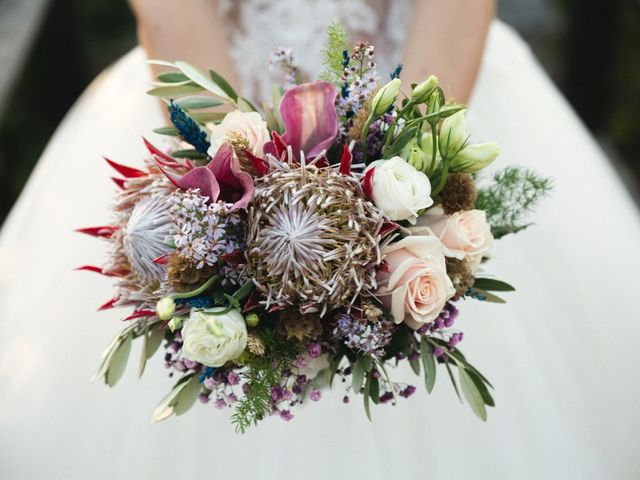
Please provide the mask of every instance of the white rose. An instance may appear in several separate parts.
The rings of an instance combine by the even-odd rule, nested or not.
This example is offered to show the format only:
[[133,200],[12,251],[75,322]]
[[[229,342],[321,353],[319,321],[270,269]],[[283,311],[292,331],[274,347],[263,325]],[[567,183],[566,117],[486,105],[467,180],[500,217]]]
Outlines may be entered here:
[[411,228],[413,233],[421,235],[433,235],[439,238],[445,249],[445,255],[459,259],[480,257],[492,247],[494,239],[487,221],[485,212],[481,210],[460,211],[448,216],[443,214],[442,209],[434,208],[418,219],[417,225]]
[[234,309],[224,312],[226,307],[216,307],[208,309],[192,311],[189,317],[184,323],[182,330],[183,345],[182,354],[189,359],[210,367],[219,367],[230,361],[239,357],[246,348],[247,340],[247,331],[245,322],[241,313]]
[[372,184],[372,199],[375,205],[379,208],[392,220],[407,220],[411,223],[415,223],[420,210],[427,208],[433,204],[431,197],[431,185],[428,177],[401,158],[397,156],[387,160],[379,160],[372,162],[368,169],[374,168]]
[[243,112],[238,109],[227,114],[219,125],[207,124],[207,126],[211,132],[210,137],[210,147],[207,153],[212,158],[220,147],[226,140],[229,133],[234,132],[244,136],[249,142],[251,153],[256,156],[261,158],[264,156],[263,147],[270,139],[266,121],[256,112]]
[[382,252],[388,268],[388,272],[380,271],[377,276],[379,288],[376,293],[386,308],[391,311],[396,323],[405,322],[410,328],[417,329],[423,324],[435,321],[447,302],[455,293],[455,289],[446,272],[445,259],[441,242],[433,236],[408,236],[383,248]]

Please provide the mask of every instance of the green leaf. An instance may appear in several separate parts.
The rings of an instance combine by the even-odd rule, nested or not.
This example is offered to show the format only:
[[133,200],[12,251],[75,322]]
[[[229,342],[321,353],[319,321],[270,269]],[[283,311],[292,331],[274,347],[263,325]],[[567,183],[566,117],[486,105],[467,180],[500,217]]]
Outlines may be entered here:
[[200,383],[197,375],[194,375],[187,383],[177,396],[174,406],[174,415],[179,416],[187,412],[195,403],[202,389],[202,385]]
[[202,124],[205,123],[211,122],[215,123],[219,123],[225,118],[226,114],[225,112],[191,112],[190,115],[193,119]]
[[257,112],[258,110],[249,100],[245,98],[240,96],[237,100],[237,108],[243,112]]
[[94,375],[91,380],[92,382],[101,377],[104,376],[109,366],[109,362],[113,354],[113,353],[122,342],[122,332],[114,338],[109,345],[104,351],[102,355],[100,364],[97,371]]
[[147,359],[151,358],[159,348],[164,338],[165,332],[158,326],[157,328],[153,328],[150,332],[145,351]]
[[372,363],[370,357],[358,357],[356,361],[353,365],[352,374],[352,387],[355,394],[359,393],[362,386],[362,383],[367,372],[371,369]]
[[186,158],[194,160],[198,160],[207,158],[207,156],[201,153],[194,149],[187,149],[183,150],[178,150],[171,153],[171,156],[175,158]]
[[371,375],[367,375],[366,381],[364,389],[364,404],[365,412],[370,422],[372,420],[370,410],[370,401],[369,403],[370,398],[371,382],[372,377]]
[[224,296],[231,306],[237,310],[241,310],[241,306],[239,300],[234,296],[224,293]]
[[146,93],[150,95],[155,96],[166,98],[172,98],[190,95],[200,92],[204,89],[197,85],[188,84],[183,85],[173,86],[162,86],[153,88],[146,92]]
[[223,77],[213,70],[209,70],[209,74],[211,79],[225,94],[227,98],[231,99],[232,101],[236,102],[238,98],[237,94],[230,84]]
[[482,396],[476,385],[464,368],[459,368],[458,370],[461,389],[464,397],[474,413],[485,422],[487,418],[487,414],[484,401]]
[[174,102],[182,108],[189,110],[206,108],[215,107],[223,104],[223,102],[215,98],[207,96],[191,96],[189,97],[184,97]]
[[156,60],[152,59],[146,61],[147,64],[154,65],[163,66],[173,68],[177,68],[175,64],[174,63],[162,60]]
[[506,302],[505,300],[485,290],[478,288],[471,288],[471,293],[475,295],[479,295],[483,297],[481,301],[486,301],[492,303],[505,304]]
[[456,393],[460,401],[462,401],[462,398],[459,391],[457,383],[454,376],[453,375],[450,365],[448,361],[445,361],[445,366],[447,370],[450,379]]
[[190,379],[194,377],[194,373],[183,377],[176,383],[170,392],[169,392],[163,397],[154,410],[151,417],[151,424],[165,420],[174,414],[174,407],[178,397],[181,392],[187,385]]
[[409,363],[415,375],[420,375],[420,362],[416,359],[411,359],[410,358]]
[[126,367],[132,343],[132,336],[128,334],[114,352],[109,362],[109,366],[105,375],[105,382],[109,387],[113,387],[119,380],[122,376]]
[[254,285],[253,279],[250,279],[244,283],[233,295],[239,302],[243,300],[250,294],[253,289]]
[[474,283],[474,287],[484,290],[489,291],[515,291],[515,288],[506,282],[494,279],[486,278],[476,278]]
[[187,62],[178,61],[174,63],[178,69],[190,79],[197,84],[205,89],[218,96],[227,100],[231,98],[216,82],[211,80],[208,76],[192,65]]
[[384,151],[384,155],[386,158],[390,158],[396,155],[401,152],[404,147],[414,138],[418,128],[412,127],[403,130],[398,136],[393,143],[391,147]]
[[490,393],[482,377],[478,375],[476,370],[467,368],[466,370],[468,374],[478,389],[482,397],[484,403],[489,406],[494,407],[495,403],[493,398]]
[[171,71],[167,72],[163,72],[157,75],[156,79],[161,82],[166,83],[173,83],[188,82],[189,78],[185,75],[179,72],[174,72]]
[[379,389],[379,381],[376,377],[374,379],[372,375],[371,382],[371,383],[369,391],[369,395],[371,399],[372,402],[377,405],[379,402],[379,396],[380,398]]
[[177,136],[178,134],[176,130],[173,126],[164,126],[166,127],[161,127],[151,130],[156,134],[172,136]]
[[432,349],[425,337],[423,337],[420,344],[421,359],[423,364],[425,381],[425,386],[428,393],[432,393],[436,379],[436,364]]

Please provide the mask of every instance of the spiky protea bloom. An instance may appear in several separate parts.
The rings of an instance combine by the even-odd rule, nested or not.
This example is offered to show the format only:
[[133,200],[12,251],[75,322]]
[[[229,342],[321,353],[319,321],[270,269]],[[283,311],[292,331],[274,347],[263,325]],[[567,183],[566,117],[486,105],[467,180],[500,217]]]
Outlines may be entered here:
[[320,168],[312,165],[272,162],[274,170],[257,181],[247,220],[247,252],[249,272],[254,278],[257,288],[266,297],[264,303],[267,308],[274,306],[298,306],[303,313],[320,312],[322,316],[327,310],[351,305],[358,295],[376,289],[375,266],[380,263],[380,233],[385,217],[374,205],[365,200],[360,183],[353,176],[342,175],[329,168]]
[[279,315],[278,330],[287,340],[291,340],[295,339],[301,342],[316,339],[322,332],[322,327],[319,316],[314,314],[302,315],[296,311],[286,310]]
[[[110,239],[111,244],[109,260],[105,268],[109,270],[115,270],[129,273],[120,277],[116,285],[116,296],[117,300],[114,305],[134,304],[139,308],[154,305],[161,295],[156,292],[160,285],[160,265],[152,266],[146,263],[144,268],[134,265],[129,258],[138,247],[134,246],[134,238],[140,235],[144,238],[148,238],[141,229],[142,225],[131,220],[138,205],[142,202],[148,203],[148,198],[156,198],[156,201],[162,203],[162,199],[168,199],[174,188],[164,175],[157,167],[153,161],[149,159],[145,163],[146,168],[143,175],[129,178],[122,182],[121,190],[116,199],[114,206],[115,217],[113,223],[115,230]],[[155,247],[151,249],[159,252],[157,256],[170,252],[172,249],[167,246],[161,251]],[[156,210],[160,217],[164,219],[163,212]],[[164,228],[157,224],[161,231]]]
[[145,196],[139,200],[132,210],[125,227],[123,239],[124,251],[130,265],[140,279],[147,283],[151,283],[163,280],[165,273],[165,267],[154,262],[153,260],[167,253],[169,249],[168,244],[173,233],[173,223],[169,211],[169,197],[163,194]]

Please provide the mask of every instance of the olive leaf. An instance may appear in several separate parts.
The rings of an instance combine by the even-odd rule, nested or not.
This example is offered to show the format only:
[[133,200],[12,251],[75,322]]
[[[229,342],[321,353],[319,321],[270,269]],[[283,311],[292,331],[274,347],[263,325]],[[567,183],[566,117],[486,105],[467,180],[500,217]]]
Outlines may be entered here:
[[370,422],[372,420],[370,410],[370,393],[371,387],[372,375],[367,375],[364,390],[364,404],[365,412]]
[[177,136],[178,134],[174,126],[166,126],[165,127],[161,127],[153,129],[152,131],[157,134],[164,135],[173,136]]
[[197,85],[190,83],[182,85],[177,85],[159,86],[151,89],[146,92],[149,95],[167,98],[172,98],[185,96],[194,94],[202,91],[204,89]]
[[156,78],[159,81],[165,83],[175,83],[190,82],[189,78],[185,75],[179,72],[173,72],[163,72],[157,75]]
[[223,102],[215,98],[208,96],[199,96],[194,96],[185,97],[175,101],[174,103],[178,104],[181,108],[189,110],[207,108],[219,106],[223,104]]
[[506,282],[494,279],[486,278],[476,278],[474,282],[474,286],[475,288],[487,291],[515,291],[515,288]]
[[218,96],[226,100],[231,100],[230,96],[214,81],[194,66],[186,62],[178,61],[174,63],[178,69],[191,80],[198,85]]
[[431,346],[428,344],[427,340],[424,336],[420,343],[420,348],[422,363],[423,363],[425,382],[425,386],[428,393],[432,393],[436,379],[436,365],[435,360]]
[[105,382],[109,387],[113,387],[119,380],[122,376],[126,367],[132,343],[132,335],[127,335],[116,349],[110,359],[108,368],[105,375]]
[[174,408],[179,398],[180,393],[184,390],[191,379],[194,378],[194,373],[183,377],[176,383],[170,392],[169,392],[163,397],[154,410],[151,417],[151,424],[165,420],[174,414]]
[[353,366],[352,375],[352,388],[354,393],[359,393],[366,373],[371,370],[372,362],[370,357],[359,357],[356,361]]
[[484,421],[487,419],[487,414],[483,397],[476,385],[465,369],[460,366],[458,370],[460,384],[463,396],[471,408],[475,415]]
[[179,416],[187,412],[195,403],[202,389],[202,385],[199,381],[198,376],[194,375],[187,383],[185,387],[181,391],[177,397],[174,407],[174,415]]
[[237,94],[231,85],[223,77],[213,70],[209,70],[209,75],[212,81],[226,94],[227,98],[231,99],[232,101],[236,102],[238,98]]

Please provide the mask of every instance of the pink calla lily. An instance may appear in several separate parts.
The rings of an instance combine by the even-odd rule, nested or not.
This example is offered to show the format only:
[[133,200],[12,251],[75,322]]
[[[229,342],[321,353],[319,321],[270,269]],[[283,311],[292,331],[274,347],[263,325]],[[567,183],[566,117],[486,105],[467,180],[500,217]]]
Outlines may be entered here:
[[163,170],[165,174],[175,186],[183,190],[192,189],[199,189],[201,194],[208,197],[210,202],[215,202],[220,199],[233,204],[233,210],[247,207],[253,195],[253,181],[251,175],[241,170],[238,159],[234,155],[232,149],[224,143],[218,150],[214,158],[205,166],[199,166],[191,169],[181,177]]
[[[335,107],[336,89],[330,82],[322,81],[317,81],[312,83],[302,84],[288,90],[281,99],[280,110],[281,116],[286,130],[280,139],[287,145],[291,146],[294,157],[299,158],[301,150],[307,159],[312,159],[318,156],[322,151],[330,148],[335,141],[338,130],[338,117]],[[273,142],[269,142],[264,147],[265,153],[274,154],[277,150]]]

